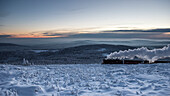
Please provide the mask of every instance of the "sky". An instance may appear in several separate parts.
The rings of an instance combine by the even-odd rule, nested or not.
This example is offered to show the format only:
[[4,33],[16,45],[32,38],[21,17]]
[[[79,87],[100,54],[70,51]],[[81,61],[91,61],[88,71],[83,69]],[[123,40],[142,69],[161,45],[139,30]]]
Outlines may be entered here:
[[125,39],[129,38],[130,39],[134,38],[143,39],[170,39],[170,0],[0,0],[0,39],[23,38],[112,38]]

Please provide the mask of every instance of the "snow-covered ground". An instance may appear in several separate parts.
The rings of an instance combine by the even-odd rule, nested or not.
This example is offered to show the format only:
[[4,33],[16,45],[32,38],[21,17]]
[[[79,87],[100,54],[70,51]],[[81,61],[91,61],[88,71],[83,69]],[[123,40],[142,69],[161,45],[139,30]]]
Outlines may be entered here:
[[38,65],[32,66],[0,65],[0,96],[137,96],[135,95],[144,96],[170,96],[170,64],[169,63],[165,64],[149,64],[127,65],[112,65],[90,64],[83,64],[51,65]]

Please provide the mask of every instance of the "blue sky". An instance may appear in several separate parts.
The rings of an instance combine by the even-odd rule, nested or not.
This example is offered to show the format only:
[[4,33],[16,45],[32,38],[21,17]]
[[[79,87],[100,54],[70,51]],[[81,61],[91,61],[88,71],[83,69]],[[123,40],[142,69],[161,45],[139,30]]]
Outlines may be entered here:
[[89,37],[94,38],[135,38],[158,39],[170,39],[170,0],[0,0],[0,38],[58,38],[62,37],[71,38],[85,38]]

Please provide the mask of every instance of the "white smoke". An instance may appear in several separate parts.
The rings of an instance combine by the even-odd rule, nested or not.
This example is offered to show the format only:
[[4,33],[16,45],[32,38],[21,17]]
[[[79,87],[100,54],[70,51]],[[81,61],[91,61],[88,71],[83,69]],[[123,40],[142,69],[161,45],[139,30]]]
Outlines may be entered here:
[[133,59],[136,57],[137,57],[144,60],[148,60],[150,63],[162,58],[170,57],[170,44],[160,49],[156,49],[150,50],[148,48],[144,47],[139,48],[135,49],[131,50],[133,49],[129,49],[124,51],[114,52],[107,56],[107,59],[126,59],[124,58]]

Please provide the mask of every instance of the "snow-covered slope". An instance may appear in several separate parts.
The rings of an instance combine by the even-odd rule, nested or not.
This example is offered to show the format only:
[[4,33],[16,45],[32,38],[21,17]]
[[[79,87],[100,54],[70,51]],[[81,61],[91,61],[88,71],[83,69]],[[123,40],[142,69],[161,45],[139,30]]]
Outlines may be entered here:
[[27,66],[5,65],[0,65],[0,96],[134,96],[138,95],[143,96],[170,96],[170,64],[168,63],[166,64],[149,64],[127,65],[112,65],[90,64],[81,64],[53,65],[46,65],[48,66],[42,65]]

